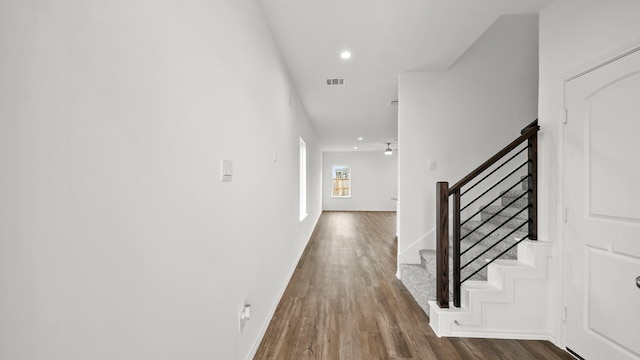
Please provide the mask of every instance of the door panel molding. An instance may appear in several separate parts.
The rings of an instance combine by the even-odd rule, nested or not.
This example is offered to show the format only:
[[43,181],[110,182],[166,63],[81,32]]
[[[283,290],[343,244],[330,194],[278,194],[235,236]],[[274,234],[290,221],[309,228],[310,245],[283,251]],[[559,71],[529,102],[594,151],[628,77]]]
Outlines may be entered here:
[[[640,322],[632,323],[633,328],[628,329],[621,339],[615,339],[611,334],[619,330],[617,325],[625,321],[619,316],[626,316],[616,311],[621,307],[635,307],[640,301],[640,292],[633,287],[635,280],[633,276],[619,278],[609,275],[619,273],[640,274],[640,258],[624,254],[615,253],[599,248],[588,246],[588,252],[587,265],[588,273],[585,292],[587,328],[604,341],[608,342],[611,346],[615,346],[635,356],[640,357],[640,342],[637,341],[637,337],[640,332]],[[592,291],[595,287],[606,292],[618,291],[618,303],[610,305],[610,299],[604,298],[598,292]]]

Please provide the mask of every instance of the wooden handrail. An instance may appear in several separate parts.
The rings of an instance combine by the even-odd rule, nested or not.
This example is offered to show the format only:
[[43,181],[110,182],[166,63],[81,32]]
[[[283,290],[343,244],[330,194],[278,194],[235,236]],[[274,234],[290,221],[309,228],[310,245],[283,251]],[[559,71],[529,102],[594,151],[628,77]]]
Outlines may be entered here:
[[535,136],[536,136],[539,127],[536,120],[533,127],[530,125],[523,129],[524,133],[516,139],[482,164],[475,169],[462,179],[452,186],[449,190],[450,194],[459,190],[466,184],[499,160],[523,142]]
[[521,130],[521,134],[523,134],[528,130],[531,128],[537,127],[539,129],[538,123],[538,119],[536,119],[530,123]]

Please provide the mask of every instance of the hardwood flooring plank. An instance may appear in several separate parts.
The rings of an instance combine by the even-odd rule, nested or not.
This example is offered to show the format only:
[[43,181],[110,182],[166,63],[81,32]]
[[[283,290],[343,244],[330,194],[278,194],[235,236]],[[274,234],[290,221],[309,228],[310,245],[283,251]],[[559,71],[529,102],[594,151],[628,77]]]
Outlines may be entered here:
[[487,341],[483,339],[471,338],[463,338],[465,339],[460,339],[470,350],[472,353],[477,354],[478,358],[481,359],[489,358],[488,355],[492,359],[501,359],[491,341]]
[[340,342],[340,337],[338,321],[338,313],[330,313],[327,322],[327,327],[323,337],[323,342],[322,355],[320,359],[340,359],[340,354],[339,350]]
[[410,357],[411,353],[407,345],[403,334],[400,328],[398,320],[396,316],[396,307],[404,305],[396,302],[392,292],[386,284],[382,284],[377,289],[378,291],[376,300],[380,307],[383,311],[378,312],[378,328],[383,337],[386,346],[389,351],[390,356],[395,357]]
[[517,341],[500,339],[495,339],[497,340],[492,340],[502,359],[509,359],[532,360],[537,360],[538,358],[534,357],[531,353],[518,342]]
[[316,343],[317,339],[314,329],[316,320],[316,318],[304,317],[302,321],[301,326],[297,334],[297,340],[293,352],[295,354],[297,359],[316,359],[316,352],[320,351],[318,344]]
[[362,359],[384,359],[388,358],[387,352],[385,347],[383,343],[383,339],[381,334],[377,331],[360,331],[360,341],[361,347]]
[[466,360],[479,360],[481,359],[475,351],[467,345],[464,339],[458,338],[451,338],[450,341],[462,358]]
[[339,359],[362,359],[361,353],[360,338],[355,324],[355,320],[350,316],[345,314],[338,316],[339,349]]
[[552,359],[550,358],[572,360],[575,358],[568,353],[548,342],[543,341],[523,340],[517,341],[524,347],[537,359]]

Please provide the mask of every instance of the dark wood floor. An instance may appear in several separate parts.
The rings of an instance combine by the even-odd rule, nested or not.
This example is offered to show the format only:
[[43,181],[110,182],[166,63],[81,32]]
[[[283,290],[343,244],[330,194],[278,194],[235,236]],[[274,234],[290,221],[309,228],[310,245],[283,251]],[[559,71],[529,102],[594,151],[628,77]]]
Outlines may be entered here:
[[395,212],[324,212],[282,298],[254,359],[505,359],[574,359],[549,342],[458,338],[438,338],[428,324],[428,318],[396,276]]

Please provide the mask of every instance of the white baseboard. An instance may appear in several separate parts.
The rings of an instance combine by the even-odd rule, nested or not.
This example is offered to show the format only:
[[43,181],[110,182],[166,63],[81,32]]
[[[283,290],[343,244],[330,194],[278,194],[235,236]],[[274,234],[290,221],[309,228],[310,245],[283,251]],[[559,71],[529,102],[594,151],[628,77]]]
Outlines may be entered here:
[[540,333],[532,333],[505,332],[494,332],[484,331],[480,332],[466,331],[464,330],[456,332],[455,337],[474,338],[506,339],[521,340],[536,340],[549,341],[553,343],[553,337],[548,334]]
[[435,228],[429,232],[413,242],[398,253],[398,263],[418,264],[420,263],[420,259],[419,250],[425,249],[434,248],[435,240]]

